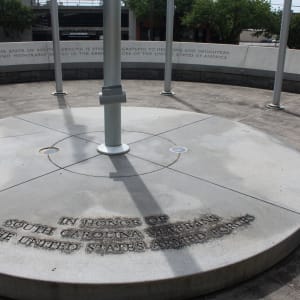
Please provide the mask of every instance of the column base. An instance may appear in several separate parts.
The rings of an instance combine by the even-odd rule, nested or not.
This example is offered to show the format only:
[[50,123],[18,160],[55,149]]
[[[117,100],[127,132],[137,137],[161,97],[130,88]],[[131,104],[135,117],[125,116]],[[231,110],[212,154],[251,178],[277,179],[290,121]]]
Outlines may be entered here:
[[164,96],[172,96],[177,95],[172,91],[162,91],[160,94]]
[[54,92],[50,94],[54,95],[52,96],[60,96],[67,95],[67,93],[65,92]]
[[269,104],[267,104],[266,107],[270,109],[277,110],[284,110],[285,109],[284,106],[278,105],[271,103]]
[[109,155],[119,155],[128,153],[130,149],[128,145],[124,144],[121,144],[123,145],[112,147],[104,145],[106,144],[102,144],[97,147],[97,151],[102,154]]

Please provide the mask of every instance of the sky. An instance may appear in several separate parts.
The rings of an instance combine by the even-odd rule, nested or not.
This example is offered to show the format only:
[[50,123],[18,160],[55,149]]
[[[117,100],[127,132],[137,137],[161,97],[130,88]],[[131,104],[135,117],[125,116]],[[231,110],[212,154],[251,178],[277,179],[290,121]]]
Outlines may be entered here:
[[[97,1],[99,4],[99,0],[58,0],[58,2],[63,2],[65,5],[70,4],[75,2],[88,3],[91,5],[96,4],[97,6]],[[276,9],[282,9],[283,7],[284,0],[270,0],[273,8]],[[292,10],[295,12],[300,12],[300,0],[292,0]],[[40,2],[46,1],[47,0],[40,0]]]
[[[271,3],[274,8],[281,8],[282,10],[283,6],[284,0],[271,0]],[[296,12],[300,12],[300,0],[292,0],[292,10]]]

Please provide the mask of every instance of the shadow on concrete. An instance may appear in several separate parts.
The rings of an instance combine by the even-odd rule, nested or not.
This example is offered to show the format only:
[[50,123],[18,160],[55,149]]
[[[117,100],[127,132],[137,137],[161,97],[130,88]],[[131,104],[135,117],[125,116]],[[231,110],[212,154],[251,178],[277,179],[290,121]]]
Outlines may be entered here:
[[[70,138],[72,142],[72,147],[73,151],[72,155],[74,159],[74,163],[78,163],[86,159],[82,159],[87,156],[84,145],[87,145],[88,141],[78,136],[79,134],[86,133],[87,129],[88,128],[84,125],[80,124],[76,124],[71,108],[68,105],[64,95],[56,95],[59,107],[63,110],[64,123],[67,129],[67,132],[70,136]],[[79,147],[77,143],[76,144],[76,139],[80,139],[82,142],[83,146]]]
[[300,113],[298,113],[285,109],[284,108],[283,112],[290,115],[297,117],[299,117],[300,119]]
[[57,98],[58,105],[60,109],[66,108],[69,107],[66,100],[64,95],[55,95]]
[[[122,181],[135,205],[140,212],[143,217],[154,215],[165,215],[165,213],[157,202],[155,198],[151,193],[139,174],[136,171],[128,159],[126,155],[120,156],[111,156],[109,157],[117,172],[110,174],[110,177],[117,181]],[[187,249],[184,248],[179,250],[173,250],[161,251],[165,256],[172,271],[174,275],[178,275],[182,276],[183,272],[181,271],[188,268],[189,273],[193,273],[200,272],[201,268],[189,253]],[[126,168],[129,174],[134,174],[134,176],[128,177],[118,177],[118,173],[121,173],[120,166],[122,164],[122,169]],[[180,251],[180,260],[179,258],[178,251]],[[120,158],[123,161],[120,165]]]
[[193,111],[199,113],[206,113],[204,112],[195,106],[188,102],[182,99],[175,95],[171,95],[173,96],[169,96],[178,102],[179,103],[184,105]]

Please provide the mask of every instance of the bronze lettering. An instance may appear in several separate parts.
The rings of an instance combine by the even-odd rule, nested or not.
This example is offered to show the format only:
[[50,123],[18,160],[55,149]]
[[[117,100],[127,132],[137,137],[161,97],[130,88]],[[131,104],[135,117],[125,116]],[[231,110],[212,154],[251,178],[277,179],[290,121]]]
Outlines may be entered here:
[[97,219],[89,218],[84,218],[80,220],[80,228],[87,228],[94,229],[92,228],[99,229],[111,229],[128,228],[132,228],[137,227],[142,225],[142,221],[138,218],[137,218],[136,218],[114,217],[116,218],[95,218]]
[[45,250],[58,250],[64,253],[69,254],[79,250],[81,248],[81,244],[79,243],[68,242],[64,242],[57,240],[55,240],[41,239],[29,236],[22,236],[18,241],[18,243],[27,247],[32,247]]
[[0,228],[0,242],[4,242],[2,241],[6,242],[10,241],[12,237],[16,236],[16,233],[8,231],[4,229]]
[[210,215],[192,221],[171,223],[165,225],[155,226],[151,226],[145,229],[145,231],[149,237],[154,238],[150,243],[150,249],[154,251],[173,249],[179,249],[196,244],[207,242],[212,239],[221,238],[232,233],[232,232],[240,227],[248,225],[255,220],[255,216],[247,215],[241,217],[235,218],[228,222],[222,222],[221,218],[214,215]]
[[85,250],[87,254],[92,254],[92,253],[100,255],[117,254],[124,254],[130,252],[135,253],[144,252],[147,248],[146,244],[143,240],[139,242],[127,242],[121,243],[117,242],[107,243],[88,243]]
[[82,241],[86,241],[109,240],[119,241],[128,240],[140,240],[144,239],[144,236],[142,232],[137,230],[105,230],[101,231],[97,230],[93,230],[89,231],[90,230],[75,229],[71,228],[69,229],[65,229],[61,231],[61,237],[66,238],[76,239]]
[[56,229],[57,228],[46,225],[37,224],[28,222],[23,220],[21,221],[17,219],[8,219],[10,220],[6,220],[3,224],[3,226],[14,229],[21,229],[25,231],[29,231],[33,233],[38,233],[47,235],[52,236]]
[[68,217],[61,217],[58,222],[59,225],[74,226],[75,226],[78,220],[78,218]]
[[[4,227],[14,229],[10,231],[0,227],[0,242],[8,242],[21,231],[30,232],[31,235],[20,236],[17,243],[24,246],[42,250],[55,251],[68,254],[78,251],[84,245],[86,254],[109,255],[144,252],[147,250],[157,251],[166,250],[176,250],[217,239],[224,238],[241,228],[249,226],[256,218],[248,214],[241,216],[225,220],[217,215],[208,214],[189,220],[170,222],[168,215],[162,215],[148,216],[144,218],[145,222],[148,226],[139,230],[135,228],[143,225],[140,218],[115,217],[107,218],[83,218],[61,217],[57,224],[71,226],[68,228],[63,228],[60,232],[61,240],[49,238],[45,239],[37,235],[43,235],[53,236],[56,228],[46,225],[38,224],[16,219],[8,219],[3,224]],[[74,242],[68,240],[75,240]]]
[[165,224],[168,222],[169,218],[169,216],[165,215],[158,215],[156,216],[148,216],[144,218],[146,223],[147,224],[151,226]]

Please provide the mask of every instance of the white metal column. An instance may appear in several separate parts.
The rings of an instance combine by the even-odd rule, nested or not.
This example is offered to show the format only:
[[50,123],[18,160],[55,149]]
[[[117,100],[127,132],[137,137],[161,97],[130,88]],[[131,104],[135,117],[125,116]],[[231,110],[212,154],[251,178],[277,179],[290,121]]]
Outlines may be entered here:
[[274,89],[273,98],[273,102],[266,106],[273,109],[284,109],[280,104],[282,88],[283,79],[285,62],[286,56],[286,51],[289,32],[289,27],[291,14],[291,10],[292,0],[285,0],[283,12],[282,17],[281,29],[280,34],[280,42],[278,54],[277,66],[277,70],[275,76]]
[[129,146],[121,143],[121,103],[126,101],[126,95],[121,86],[121,0],[104,0],[104,11],[103,15],[104,19],[104,86],[100,95],[100,104],[104,104],[105,132],[105,143],[101,145],[97,148],[100,153],[110,155],[124,154],[129,151]]
[[56,92],[53,93],[53,95],[62,95],[67,94],[63,92],[62,70],[61,59],[60,43],[59,30],[59,26],[58,7],[57,0],[51,0],[51,22],[52,30],[53,50],[54,62],[55,76],[56,88]]
[[129,10],[129,40],[136,40],[136,17],[133,11],[131,10]]
[[171,96],[175,94],[172,91],[171,85],[172,77],[172,67],[173,45],[173,41],[174,19],[174,13],[175,9],[174,0],[167,0],[167,9],[166,30],[166,43],[165,64],[165,69],[164,84],[164,88],[163,92],[161,92],[162,95]]

